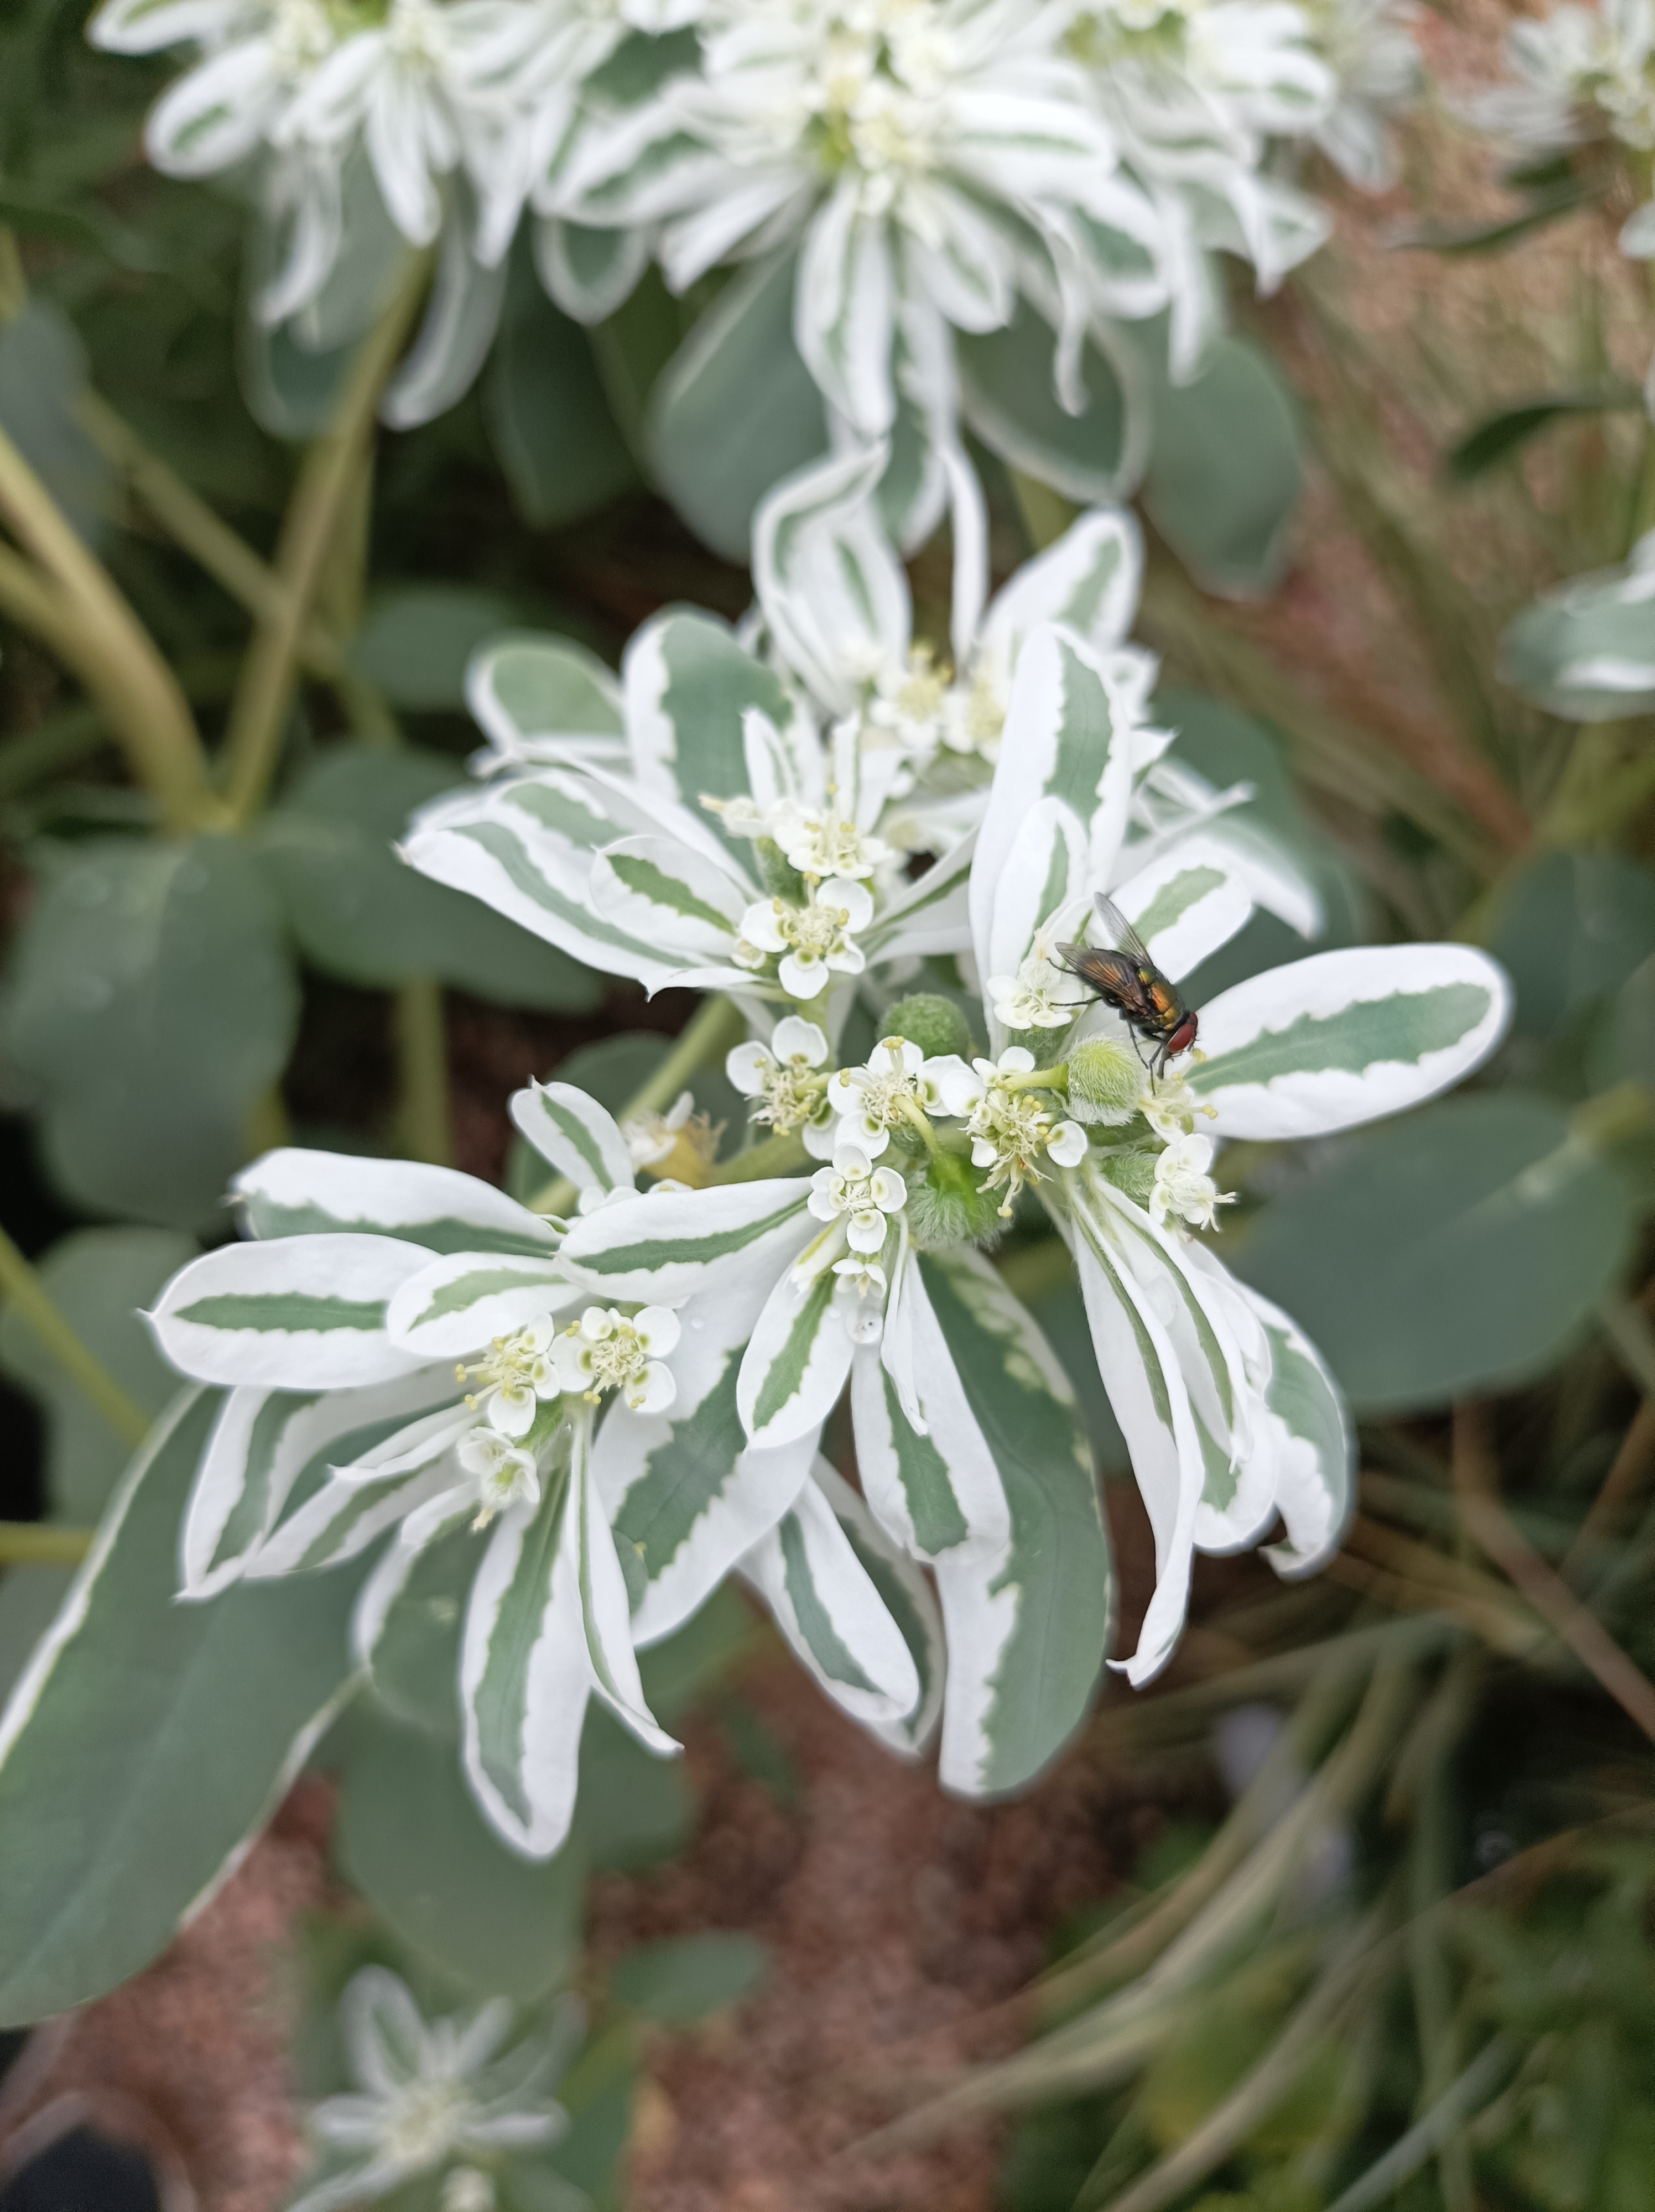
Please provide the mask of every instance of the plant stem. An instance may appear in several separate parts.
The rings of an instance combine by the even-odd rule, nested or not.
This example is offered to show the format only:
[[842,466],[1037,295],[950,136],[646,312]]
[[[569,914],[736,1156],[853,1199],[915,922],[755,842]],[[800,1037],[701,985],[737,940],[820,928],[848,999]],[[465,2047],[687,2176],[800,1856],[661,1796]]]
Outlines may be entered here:
[[257,623],[231,710],[224,746],[225,793],[233,820],[242,825],[258,811],[275,772],[315,593],[374,426],[380,395],[394,366],[424,287],[429,261],[423,256],[412,260],[398,295],[357,352],[332,428],[309,447],[283,527],[274,567],[284,594]]
[[400,986],[395,995],[394,1022],[399,1077],[399,1139],[405,1151],[412,1158],[429,1164],[445,1166],[453,1164],[453,1141],[443,988],[430,978],[417,978]]
[[0,568],[0,602],[47,643],[100,702],[137,781],[154,795],[168,827],[182,830],[221,825],[222,811],[207,787],[205,756],[184,693],[149,636],[99,561],[77,535],[10,439],[0,429],[0,515],[35,565],[8,554]]
[[[745,1020],[733,1002],[721,994],[703,1000],[658,1068],[616,1117],[621,1122],[667,1108],[702,1066],[741,1039]],[[532,1212],[563,1216],[575,1198],[575,1186],[565,1178],[556,1178],[543,1187],[529,1201]]]
[[0,748],[0,803],[10,799],[33,785],[100,753],[110,742],[110,733],[101,709],[84,702],[65,709],[37,726],[9,738]]
[[1500,1501],[1497,1470],[1488,1434],[1486,1408],[1479,1405],[1463,1405],[1454,1409],[1453,1456],[1456,1490],[1466,1529],[1645,1735],[1655,1741],[1655,1687],[1512,1522]]
[[9,1237],[0,1231],[0,1289],[52,1358],[64,1370],[121,1440],[135,1448],[143,1443],[150,1427],[150,1419],[107,1371],[78,1335],[44,1287],[33,1267]]
[[95,1530],[45,1523],[0,1521],[0,1566],[77,1565],[88,1553],[94,1539]]

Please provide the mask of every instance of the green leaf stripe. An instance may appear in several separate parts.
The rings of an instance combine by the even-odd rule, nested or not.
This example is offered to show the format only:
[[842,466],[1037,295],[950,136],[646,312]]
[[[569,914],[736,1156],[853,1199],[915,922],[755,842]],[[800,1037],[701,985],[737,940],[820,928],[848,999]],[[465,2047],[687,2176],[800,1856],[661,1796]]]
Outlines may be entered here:
[[838,1282],[831,1269],[825,1269],[814,1279],[783,1344],[769,1367],[756,1398],[753,1418],[754,1432],[761,1432],[800,1390],[809,1365],[812,1353]]
[[727,934],[732,928],[728,917],[698,896],[682,880],[670,875],[654,863],[636,855],[613,854],[607,856],[609,866],[628,890],[689,920],[701,921]]
[[526,1532],[490,1634],[487,1658],[473,1698],[478,1761],[507,1805],[526,1826],[532,1820],[532,1808],[524,1788],[521,1771],[530,1662],[542,1629],[568,1492],[567,1482],[551,1487],[541,1510]]
[[798,1214],[804,1208],[804,1198],[791,1199],[770,1215],[734,1228],[697,1237],[641,1238],[633,1243],[581,1254],[576,1263],[583,1274],[608,1275],[653,1269],[672,1264],[691,1265],[709,1261],[744,1249]]
[[613,1188],[600,1143],[586,1120],[543,1089],[535,1093],[536,1106],[587,1165],[598,1187],[605,1190]]
[[643,1475],[630,1486],[612,1521],[617,1546],[634,1611],[639,1607],[649,1583],[659,1577],[692,1535],[697,1524],[728,1482],[746,1439],[736,1406],[740,1358],[733,1352],[717,1382],[689,1418],[673,1425],[667,1439],[646,1456]]
[[446,833],[474,842],[498,865],[514,888],[552,919],[574,929],[589,941],[611,945],[632,956],[642,952],[657,958],[649,947],[599,917],[590,907],[568,897],[550,883],[519,841],[502,823],[483,821],[459,825]]
[[[478,1268],[435,1288],[421,1313],[411,1317],[406,1326],[411,1329],[453,1315],[467,1312],[482,1299],[501,1292],[520,1291],[534,1280],[533,1277],[516,1269]],[[549,1266],[545,1279],[549,1285],[557,1279]]]
[[263,1533],[276,1458],[289,1421],[319,1401],[320,1394],[280,1394],[271,1395],[254,1418],[249,1433],[241,1489],[228,1516],[209,1564],[210,1572],[241,1554]]
[[964,1540],[970,1529],[956,1496],[948,1465],[931,1437],[919,1433],[907,1419],[891,1376],[882,1367],[879,1376],[899,1476],[918,1548],[934,1556]]
[[878,1696],[878,1686],[870,1680],[843,1641],[818,1592],[810,1569],[802,1528],[795,1514],[790,1512],[782,1520],[779,1533],[784,1564],[784,1583],[800,1632],[826,1676],[851,1688]]
[[1488,1015],[1491,993],[1482,984],[1461,981],[1354,1003],[1329,1015],[1302,1014],[1280,1031],[1267,1030],[1246,1043],[1193,1066],[1188,1079],[1199,1093],[1246,1085],[1265,1085],[1284,1075],[1330,1072],[1360,1073],[1381,1063],[1416,1064],[1431,1054],[1456,1045]]
[[383,1328],[386,1309],[384,1301],[354,1301],[295,1291],[263,1293],[218,1293],[199,1300],[178,1312],[177,1318],[204,1327],[270,1333],[332,1333],[342,1331],[375,1331]]
[[1097,803],[1098,787],[1114,738],[1114,721],[1108,697],[1099,676],[1080,659],[1068,645],[1060,642],[1063,699],[1055,758],[1043,793],[1065,800],[1083,822],[1089,820]]
[[1223,884],[1226,879],[1222,871],[1209,866],[1200,866],[1182,871],[1158,890],[1147,909],[1136,918],[1134,925],[1139,935],[1148,944],[1156,934],[1172,927],[1203,897]]
[[312,1205],[283,1205],[257,1195],[246,1200],[246,1213],[260,1241],[295,1236],[341,1232],[391,1236],[417,1244],[441,1257],[465,1251],[535,1257],[546,1254],[546,1242],[454,1218],[435,1217],[427,1220],[389,1224],[377,1219],[346,1217]]

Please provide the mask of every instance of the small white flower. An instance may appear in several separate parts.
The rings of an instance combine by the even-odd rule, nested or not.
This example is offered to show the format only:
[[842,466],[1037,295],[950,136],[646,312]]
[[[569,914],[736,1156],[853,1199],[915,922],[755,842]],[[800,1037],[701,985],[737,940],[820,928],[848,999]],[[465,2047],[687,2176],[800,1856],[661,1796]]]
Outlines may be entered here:
[[665,1307],[648,1306],[628,1316],[618,1309],[588,1305],[578,1322],[557,1338],[552,1354],[564,1389],[595,1401],[608,1390],[618,1390],[630,1409],[640,1413],[664,1413],[675,1401],[678,1387],[665,1359],[678,1345],[681,1328],[677,1315]]
[[788,864],[808,879],[861,879],[872,876],[879,866],[894,857],[892,848],[882,839],[862,831],[855,823],[825,807],[813,810],[794,801],[783,801],[770,811],[767,833],[776,840]]
[[834,1296],[844,1326],[854,1344],[877,1345],[883,1334],[884,1307],[889,1283],[884,1268],[862,1255],[855,1254],[835,1261],[833,1272],[837,1279]]
[[886,1216],[900,1212],[906,1201],[906,1186],[901,1176],[888,1168],[874,1168],[869,1156],[856,1145],[841,1142],[830,1166],[819,1170],[812,1178],[808,1208],[815,1218],[829,1224],[845,1217],[847,1239],[854,1253],[875,1255],[884,1248],[887,1227]]
[[1088,1139],[1085,1129],[1074,1120],[1065,1120],[1056,1124],[1045,1139],[1048,1154],[1055,1164],[1065,1168],[1076,1167],[1086,1155]]
[[1138,1102],[1139,1109],[1153,1130],[1169,1144],[1192,1134],[1197,1117],[1213,1118],[1216,1109],[1199,1099],[1183,1075],[1148,1077]]
[[467,1396],[466,1403],[484,1413],[490,1425],[514,1440],[526,1435],[533,1424],[538,1403],[558,1395],[561,1389],[548,1353],[556,1331],[551,1319],[539,1319],[508,1336],[496,1339],[480,1360],[456,1367],[458,1380],[479,1383],[482,1387]]
[[1181,1136],[1167,1146],[1156,1163],[1149,1208],[1153,1218],[1163,1224],[1170,1218],[1196,1228],[1217,1228],[1216,1206],[1233,1201],[1234,1194],[1220,1193],[1208,1173],[1215,1150],[1211,1140],[1202,1137]]
[[[873,899],[863,883],[836,875],[817,884],[808,905],[799,908],[778,897],[753,902],[744,913],[734,957],[744,965],[758,966],[765,956],[778,956],[777,979],[789,996],[802,1000],[818,996],[833,973],[861,975],[867,963],[854,935],[873,918]],[[744,945],[757,957],[744,957]]]
[[493,1426],[479,1425],[460,1438],[457,1453],[461,1467],[476,1479],[478,1508],[472,1528],[482,1529],[498,1514],[516,1504],[536,1505],[541,1494],[538,1471],[533,1455]]
[[834,1141],[831,1114],[826,1100],[826,1079],[821,1073],[831,1057],[827,1037],[817,1024],[799,1016],[788,1016],[777,1024],[769,1047],[752,1040],[732,1048],[726,1060],[727,1078],[739,1094],[759,1102],[750,1110],[752,1122],[770,1127],[780,1135],[801,1129],[806,1150],[818,1158],[831,1158]]
[[1056,1121],[1039,1100],[1040,1084],[1023,1080],[1037,1073],[1034,1056],[1025,1048],[1013,1046],[995,1060],[977,1058],[970,1070],[952,1071],[942,1086],[948,1111],[964,1120],[974,1167],[987,1170],[983,1188],[1006,1188],[1006,1197],[999,1212],[1008,1218],[1024,1182],[1045,1179],[1038,1160],[1043,1152],[1057,1167],[1075,1167],[1085,1155],[1088,1140],[1083,1129],[1073,1120]]
[[964,1065],[952,1055],[928,1062],[919,1047],[901,1037],[882,1039],[864,1066],[837,1070],[827,1087],[829,1107],[841,1120],[840,1140],[857,1145],[873,1158],[886,1150],[893,1126],[916,1124],[919,1116],[950,1111],[944,1103],[944,1088],[951,1073]]
[[363,1968],[347,1986],[340,2008],[344,2045],[358,2089],[320,2102],[308,2115],[311,2132],[335,2168],[294,2202],[293,2212],[332,2212],[392,2196],[421,2177],[447,2173],[441,2200],[444,2212],[486,2212],[495,2201],[493,2184],[476,2162],[545,2148],[565,2133],[568,2116],[545,2091],[560,2063],[558,2031],[546,2045],[525,2044],[497,2058],[512,2017],[510,2003],[496,1998],[472,2016],[425,2021],[402,1979],[382,1967]]
[[1038,942],[1021,963],[1015,977],[990,976],[986,986],[995,1021],[1007,1030],[1064,1027],[1072,1023],[1091,997],[1081,980],[1068,969],[1046,957]]

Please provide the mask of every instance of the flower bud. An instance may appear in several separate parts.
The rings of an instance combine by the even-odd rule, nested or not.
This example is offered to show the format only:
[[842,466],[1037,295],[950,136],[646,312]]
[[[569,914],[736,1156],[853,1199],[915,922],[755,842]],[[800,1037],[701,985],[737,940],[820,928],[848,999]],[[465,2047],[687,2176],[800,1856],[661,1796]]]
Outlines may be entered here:
[[1120,1125],[1133,1118],[1144,1081],[1144,1070],[1129,1045],[1117,1040],[1096,1039],[1079,1044],[1068,1056],[1068,1097],[1071,1112],[1078,1121],[1090,1124]]
[[999,1193],[981,1188],[981,1175],[963,1156],[945,1152],[931,1155],[924,1176],[910,1182],[905,1216],[916,1248],[929,1250],[954,1244],[995,1242],[1007,1225],[997,1212]]
[[903,999],[891,1007],[884,1018],[884,1034],[900,1036],[916,1045],[928,1060],[953,1054],[969,1059],[971,1049],[969,1027],[962,1012],[953,1002],[940,994],[919,994]]
[[802,907],[809,902],[804,877],[790,864],[779,844],[772,838],[764,837],[755,840],[754,853],[764,888],[770,896],[781,898],[788,905]]
[[1154,1188],[1158,1151],[1124,1149],[1092,1154],[1104,1176],[1125,1194],[1141,1205],[1147,1205]]

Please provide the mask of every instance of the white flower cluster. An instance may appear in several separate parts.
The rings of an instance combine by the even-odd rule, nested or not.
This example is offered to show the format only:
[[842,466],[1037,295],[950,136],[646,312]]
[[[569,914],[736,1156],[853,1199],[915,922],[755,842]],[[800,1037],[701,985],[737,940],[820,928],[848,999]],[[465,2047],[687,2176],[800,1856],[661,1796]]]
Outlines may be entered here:
[[[1514,82],[1482,89],[1461,102],[1468,118],[1506,147],[1530,160],[1594,144],[1619,145],[1636,158],[1627,166],[1638,191],[1648,194],[1650,154],[1655,148],[1655,6],[1651,0],[1601,0],[1600,5],[1565,4],[1542,16],[1518,20],[1507,33],[1504,52]],[[1633,258],[1655,258],[1655,200],[1646,198],[1622,224],[1619,242],[1622,252]]]
[[1244,255],[1266,289],[1321,240],[1326,224],[1317,203],[1279,174],[1278,145],[1312,142],[1365,186],[1389,179],[1388,116],[1411,98],[1416,70],[1402,0],[103,0],[90,35],[117,52],[194,48],[198,58],[160,100],[148,127],[150,157],[170,173],[202,178],[255,161],[278,251],[257,311],[272,325],[312,307],[345,250],[386,227],[428,246],[447,227],[455,283],[472,287],[472,310],[450,315],[453,344],[474,354],[503,256],[526,208],[533,215],[542,277],[567,311],[589,321],[614,311],[652,254],[678,291],[717,264],[798,245],[795,335],[835,417],[864,439],[885,434],[903,409],[946,442],[957,419],[952,337],[1004,329],[1025,298],[1058,333],[1056,388],[1071,410],[1083,406],[1082,345],[1112,322],[1172,311],[1174,374],[1190,374],[1220,313],[1210,251]]
[[[511,639],[479,659],[472,698],[496,744],[481,781],[415,823],[404,857],[601,969],[727,994],[750,1032],[726,1062],[757,1139],[727,1150],[690,1092],[620,1127],[588,1097],[554,1082],[513,1099],[517,1128],[565,1182],[539,1213],[451,1170],[299,1152],[273,1153],[237,1181],[248,1239],[192,1261],[164,1291],[153,1322],[175,1365],[227,1393],[201,1463],[183,1537],[186,1595],[340,1560],[387,1540],[357,1607],[356,1642],[369,1670],[433,1546],[473,1563],[455,1650],[466,1776],[490,1818],[520,1850],[555,1850],[572,1817],[582,1716],[595,1696],[657,1752],[674,1749],[646,1706],[635,1650],[678,1628],[732,1571],[753,1584],[803,1664],[848,1712],[909,1756],[940,1725],[942,1779],[966,1795],[1003,1792],[1038,1771],[1083,1715],[1107,1653],[1111,1571],[1090,1456],[1068,1380],[987,1251],[1042,1210],[1072,1256],[1096,1357],[1154,1526],[1159,1582],[1127,1674],[1147,1680],[1177,1646],[1195,1552],[1237,1550],[1282,1525],[1270,1555],[1283,1573],[1310,1572],[1338,1541],[1351,1497],[1351,1432],[1334,1382],[1300,1330],[1214,1257],[1220,1141],[1318,1135],[1399,1110],[1458,1081],[1498,1040],[1509,993],[1486,956],[1457,945],[1332,951],[1255,976],[1192,1010],[1179,986],[1264,906],[1312,936],[1317,902],[1290,858],[1228,793],[1176,766],[1147,713],[1155,664],[1128,642],[1140,553],[1129,517],[1095,511],[983,609],[979,494],[957,454],[954,668],[935,680],[995,702],[995,742],[962,751],[939,711],[892,725],[891,672],[917,662],[903,571],[879,521],[877,447],[781,486],[760,519],[759,610],[741,635],[678,610],[635,638],[618,686],[563,644]],[[823,1455],[847,1397],[859,1489]]]

